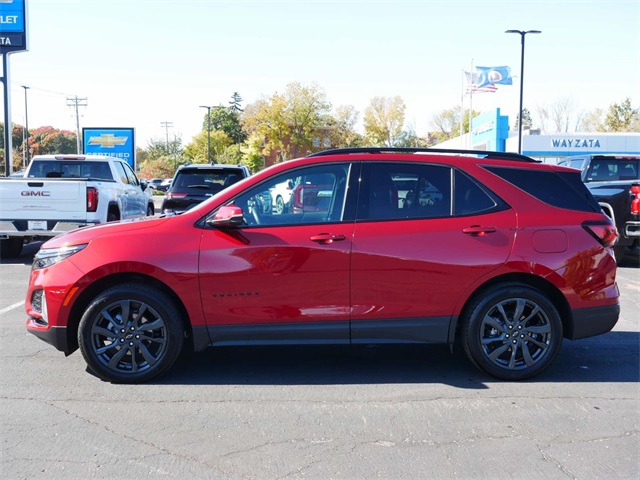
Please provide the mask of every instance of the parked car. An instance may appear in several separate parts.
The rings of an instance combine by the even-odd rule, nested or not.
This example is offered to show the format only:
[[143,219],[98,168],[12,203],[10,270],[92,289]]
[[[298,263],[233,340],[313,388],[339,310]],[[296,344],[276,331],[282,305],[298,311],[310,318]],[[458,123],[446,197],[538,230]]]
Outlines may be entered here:
[[147,182],[138,178],[128,163],[120,158],[96,155],[35,155],[21,178],[10,177],[0,182],[0,258],[14,258],[19,256],[25,243],[53,237],[63,232],[89,225],[154,215],[154,204],[147,186]]
[[290,201],[295,187],[294,186],[293,181],[289,180],[276,185],[269,191],[272,199],[272,207],[275,214],[279,214],[291,211]]
[[558,163],[562,165],[580,169],[582,180],[601,206],[603,210],[614,222],[619,232],[619,237],[614,249],[618,264],[622,261],[625,253],[629,251],[636,254],[640,254],[640,155],[620,154],[598,154],[567,157]]
[[150,187],[154,190],[160,190],[160,187],[164,179],[160,178],[155,178],[147,182],[149,186]]
[[161,207],[163,213],[179,213],[188,210],[251,174],[250,170],[245,165],[201,164],[192,164],[179,167],[175,174],[171,185],[166,194]]
[[[81,229],[46,242],[35,256],[26,297],[27,330],[68,355],[79,348],[90,370],[105,381],[131,383],[146,381],[168,370],[187,343],[196,352],[211,346],[315,344],[438,343],[464,349],[471,362],[489,375],[511,381],[537,376],[553,364],[564,338],[574,340],[610,332],[620,313],[613,246],[618,235],[615,227],[583,184],[577,170],[537,162],[519,154],[425,149],[360,148],[328,151],[274,165],[222,191],[181,214]],[[310,191],[327,193],[327,207],[279,213],[255,207],[268,192],[285,182],[300,185],[313,178],[320,179]],[[431,202],[406,202],[411,189],[428,184]]]
[[165,192],[169,189],[172,183],[173,179],[171,178],[165,178],[161,183],[158,188],[158,190]]

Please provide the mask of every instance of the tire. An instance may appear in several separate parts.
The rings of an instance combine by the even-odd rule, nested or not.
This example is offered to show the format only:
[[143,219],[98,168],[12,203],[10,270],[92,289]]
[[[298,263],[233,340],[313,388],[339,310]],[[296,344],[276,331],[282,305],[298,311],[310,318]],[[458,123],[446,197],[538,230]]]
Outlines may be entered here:
[[117,214],[115,212],[111,211],[109,211],[107,217],[107,222],[114,222],[119,220],[119,218]]
[[278,195],[276,199],[276,203],[274,212],[279,215],[280,214],[284,213],[285,208],[284,201],[282,197],[283,196]]
[[523,380],[539,374],[548,368],[553,362],[561,347],[563,335],[562,324],[559,313],[556,308],[543,293],[523,284],[503,284],[472,302],[463,320],[462,342],[467,356],[476,366],[486,373],[497,378],[507,380]]
[[0,258],[17,258],[21,254],[23,246],[23,239],[19,237],[12,238],[0,240]]
[[137,383],[147,381],[163,373],[171,367],[181,352],[184,341],[184,329],[179,312],[174,303],[155,288],[137,284],[130,283],[113,287],[103,292],[94,299],[84,313],[79,325],[78,334],[78,341],[81,352],[90,369],[101,379],[115,383]]
[[146,215],[149,216],[154,216],[155,212],[155,209],[153,204],[149,204],[147,207],[147,211]]

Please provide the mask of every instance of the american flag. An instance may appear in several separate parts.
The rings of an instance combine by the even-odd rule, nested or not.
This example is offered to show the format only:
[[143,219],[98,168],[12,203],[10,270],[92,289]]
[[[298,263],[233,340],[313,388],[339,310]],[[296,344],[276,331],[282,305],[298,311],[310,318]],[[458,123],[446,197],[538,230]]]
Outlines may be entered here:
[[495,85],[491,84],[484,85],[484,86],[479,88],[477,87],[478,81],[478,73],[473,73],[464,71],[467,82],[466,94],[475,93],[495,93],[498,89]]

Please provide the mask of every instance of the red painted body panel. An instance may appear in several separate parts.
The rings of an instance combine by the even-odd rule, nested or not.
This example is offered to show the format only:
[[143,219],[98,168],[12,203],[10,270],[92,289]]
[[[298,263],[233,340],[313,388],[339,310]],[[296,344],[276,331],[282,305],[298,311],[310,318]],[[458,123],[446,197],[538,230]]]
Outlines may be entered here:
[[[511,209],[476,217],[472,216],[404,221],[358,223],[355,230],[352,269],[352,284],[353,320],[363,320],[375,318],[446,316],[455,314],[454,307],[467,285],[487,278],[509,258],[515,232],[515,212]],[[463,229],[475,225],[485,225],[495,227],[497,231],[479,236],[463,233]]]
[[[434,164],[456,166],[498,195],[508,207],[484,215],[388,221],[366,221],[282,227],[263,226],[226,230],[196,226],[198,221],[245,190],[280,172],[294,168],[325,163],[390,161],[383,155],[358,154],[293,160],[267,169],[232,186],[179,216],[107,225],[79,230],[51,239],[43,248],[89,243],[89,247],[52,266],[32,272],[26,301],[27,314],[37,319],[40,315],[29,303],[34,290],[45,289],[50,327],[40,326],[28,321],[30,331],[66,326],[72,306],[91,284],[113,275],[135,274],[153,278],[175,293],[186,309],[189,324],[195,327],[248,324],[353,321],[405,318],[450,317],[459,315],[468,299],[485,283],[498,277],[515,274],[543,279],[559,289],[572,309],[607,306],[617,304],[616,267],[610,249],[602,246],[580,226],[582,222],[607,219],[603,214],[553,208],[481,167],[484,163],[496,165],[496,161],[443,156],[429,157]],[[345,239],[327,244],[311,240],[312,235],[337,234]],[[394,155],[393,161],[426,162],[422,155]],[[494,230],[479,236],[462,231],[475,226],[490,227]],[[526,163],[501,160],[500,167],[530,168]],[[559,170],[553,165],[536,165],[541,170]]]
[[[352,224],[329,224],[284,228],[264,228],[241,231],[204,231],[201,250],[200,277],[203,309],[209,325],[234,325],[250,323],[266,323],[346,320],[349,315],[349,266]],[[310,240],[311,236],[328,232],[342,235],[346,239],[326,245]]]

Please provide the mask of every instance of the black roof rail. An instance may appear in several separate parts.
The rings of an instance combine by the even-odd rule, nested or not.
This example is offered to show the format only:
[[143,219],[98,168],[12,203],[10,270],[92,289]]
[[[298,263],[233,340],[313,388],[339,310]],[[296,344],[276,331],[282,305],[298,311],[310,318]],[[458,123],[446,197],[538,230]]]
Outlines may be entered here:
[[454,149],[428,148],[394,147],[354,147],[350,148],[341,148],[325,150],[308,155],[308,157],[315,157],[339,154],[352,154],[369,153],[373,154],[386,153],[433,153],[456,154],[469,154],[498,159],[519,161],[540,163],[540,161],[527,156],[515,153],[478,150]]

